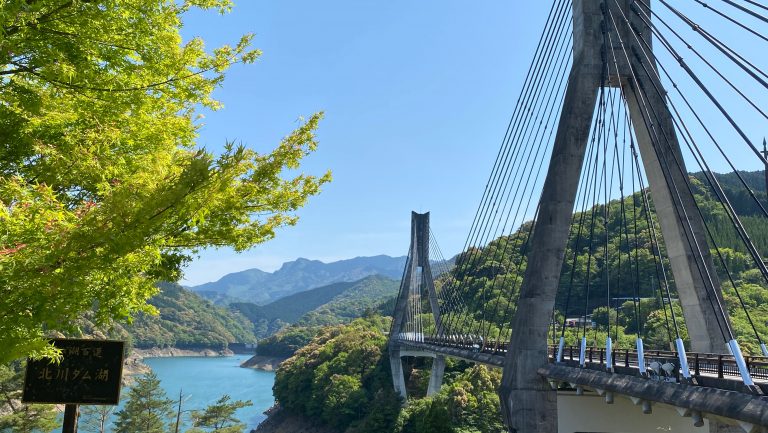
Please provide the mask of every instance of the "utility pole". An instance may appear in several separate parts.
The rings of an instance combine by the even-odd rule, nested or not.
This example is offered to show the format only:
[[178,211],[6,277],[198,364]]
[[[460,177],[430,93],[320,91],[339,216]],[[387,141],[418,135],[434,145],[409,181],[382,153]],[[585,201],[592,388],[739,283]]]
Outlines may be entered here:
[[180,388],[178,404],[178,408],[176,420],[175,425],[175,433],[179,433],[179,429],[180,419],[182,411],[182,396],[183,396],[182,392],[183,392],[181,388]]
[[762,153],[765,159],[765,165],[764,172],[766,188],[765,193],[766,191],[766,200],[768,203],[768,142],[767,144],[766,139],[764,136],[764,139],[763,144],[764,148]]

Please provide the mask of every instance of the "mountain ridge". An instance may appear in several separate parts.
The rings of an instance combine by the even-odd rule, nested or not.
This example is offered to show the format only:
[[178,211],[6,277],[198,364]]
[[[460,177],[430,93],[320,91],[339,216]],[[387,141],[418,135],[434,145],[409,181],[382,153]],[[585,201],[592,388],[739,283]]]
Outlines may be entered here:
[[266,272],[257,268],[253,268],[228,274],[215,281],[189,287],[190,290],[219,304],[229,304],[233,302],[249,302],[262,306],[291,295],[335,283],[357,281],[371,275],[379,275],[393,279],[400,279],[405,263],[406,256],[394,257],[383,255],[363,256],[326,263],[319,260],[301,258],[283,263],[281,267],[273,272]]
[[363,315],[367,311],[374,311],[383,303],[395,298],[399,287],[399,281],[385,276],[374,274],[352,282],[339,282],[311,289],[284,297],[263,306],[245,302],[237,302],[229,305],[230,309],[248,318],[254,325],[256,335],[261,338],[272,335],[286,325],[295,324],[303,326],[320,326],[346,323]]

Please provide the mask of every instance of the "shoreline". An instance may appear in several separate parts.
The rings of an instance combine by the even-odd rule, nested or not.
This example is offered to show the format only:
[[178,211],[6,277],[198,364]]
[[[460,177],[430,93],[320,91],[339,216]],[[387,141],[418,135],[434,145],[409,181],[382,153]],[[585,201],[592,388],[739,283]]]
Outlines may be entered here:
[[308,418],[298,415],[289,413],[276,404],[263,413],[268,417],[263,421],[254,429],[250,430],[250,433],[292,433],[296,432],[309,433],[339,433],[338,431],[328,426],[320,425]]
[[240,364],[240,368],[249,368],[269,372],[273,372],[277,370],[282,362],[289,358],[256,355],[254,355],[244,362]]
[[220,357],[231,356],[236,353],[228,349],[218,351],[211,349],[182,349],[173,347],[165,348],[159,348],[158,347],[145,349],[133,348],[130,354],[125,359],[123,363],[123,384],[130,384],[133,376],[139,375],[151,372],[151,368],[143,362],[144,359],[149,358],[182,357]]

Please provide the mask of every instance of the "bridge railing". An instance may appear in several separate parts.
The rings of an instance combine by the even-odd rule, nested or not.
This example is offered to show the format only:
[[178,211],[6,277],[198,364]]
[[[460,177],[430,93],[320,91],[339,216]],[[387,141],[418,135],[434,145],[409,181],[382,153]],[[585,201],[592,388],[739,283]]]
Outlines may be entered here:
[[[740,373],[734,357],[730,355],[705,353],[688,353],[687,358],[691,374],[695,376],[707,375],[719,378],[740,377]],[[613,349],[611,358],[613,367],[637,368],[639,363],[637,351],[629,349]],[[760,356],[746,356],[745,361],[752,378],[756,380],[768,380],[768,358]],[[663,361],[677,363],[677,353],[672,351],[658,350],[646,350],[644,355],[647,367],[654,361]],[[585,354],[585,363],[605,365],[606,355],[606,348],[588,347]],[[579,362],[580,348],[576,346],[566,346],[563,350],[562,360]],[[549,346],[550,361],[554,362],[558,346]]]
[[[416,341],[426,344],[448,347],[475,353],[482,353],[499,356],[506,356],[508,342],[485,339],[478,336],[467,335],[434,336],[420,335]],[[705,353],[688,353],[687,358],[689,367],[693,376],[705,376],[723,379],[740,377],[740,373],[734,357],[730,355]],[[639,363],[637,351],[632,349],[624,349],[614,348],[611,353],[612,366],[638,370]],[[745,356],[745,362],[753,380],[768,381],[768,357],[756,356]],[[675,365],[675,376],[679,373],[677,365],[679,361],[676,352],[664,350],[644,350],[645,365],[649,366],[655,361],[662,363],[671,363]],[[588,347],[585,354],[585,363],[592,366],[605,365],[606,355],[606,348]],[[579,346],[564,346],[562,360],[571,363],[579,361],[580,351]],[[550,362],[554,362],[558,346],[549,346],[549,354]],[[400,339],[405,342],[411,341],[410,337]]]

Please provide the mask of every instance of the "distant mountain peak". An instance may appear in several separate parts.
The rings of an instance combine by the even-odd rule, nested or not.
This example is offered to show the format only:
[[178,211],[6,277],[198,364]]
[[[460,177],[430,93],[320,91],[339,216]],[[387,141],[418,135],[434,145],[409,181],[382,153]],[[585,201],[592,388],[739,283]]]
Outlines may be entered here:
[[252,302],[259,305],[264,305],[286,296],[334,283],[356,281],[371,275],[381,275],[388,278],[399,279],[407,257],[392,257],[385,255],[377,255],[352,258],[325,263],[321,261],[302,257],[282,264],[279,269],[271,273],[254,268],[225,275],[217,281],[191,287],[190,289],[219,303],[227,303],[235,301]]

